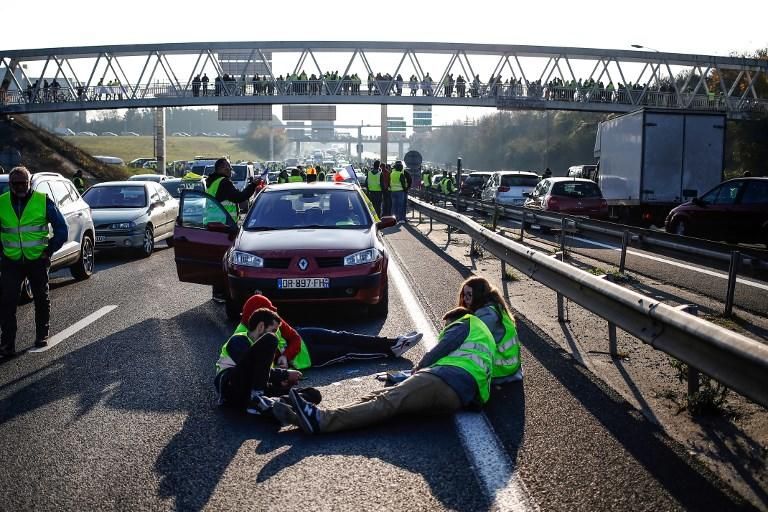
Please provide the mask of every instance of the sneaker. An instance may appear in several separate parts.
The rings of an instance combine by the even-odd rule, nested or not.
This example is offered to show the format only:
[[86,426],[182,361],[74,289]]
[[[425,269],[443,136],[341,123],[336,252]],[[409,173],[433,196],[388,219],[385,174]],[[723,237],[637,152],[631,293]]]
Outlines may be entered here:
[[251,397],[246,408],[246,413],[254,415],[264,415],[270,412],[274,404],[274,400],[259,393],[252,393]]
[[214,292],[212,295],[212,300],[218,303],[225,303],[226,301],[226,296],[224,293]]
[[47,340],[48,336],[47,336],[36,339],[34,345],[38,348],[46,347],[48,344]]
[[311,403],[304,400],[298,391],[291,389],[289,394],[290,396],[294,411],[296,413],[299,425],[304,432],[310,434],[315,434],[320,432],[320,428],[318,418],[318,410],[316,406]]
[[398,337],[390,348],[391,351],[395,357],[400,357],[419,342],[423,336],[423,333],[413,332]]
[[283,402],[282,400],[278,400],[273,404],[272,413],[274,416],[282,426],[287,426],[291,425],[300,426],[298,417],[292,406],[288,403]]

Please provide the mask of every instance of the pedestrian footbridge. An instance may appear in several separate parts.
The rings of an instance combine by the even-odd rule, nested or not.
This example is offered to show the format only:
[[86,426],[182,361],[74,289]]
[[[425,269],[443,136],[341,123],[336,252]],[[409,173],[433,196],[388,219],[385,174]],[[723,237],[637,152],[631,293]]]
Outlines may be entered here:
[[441,105],[493,107],[503,110],[522,109],[627,112],[646,106],[673,110],[722,112],[733,118],[768,115],[768,60],[632,50],[506,45],[388,42],[218,42],[100,46],[0,51],[0,113],[26,113],[119,108],[225,105],[233,118],[271,118],[271,111],[258,105],[314,104]]

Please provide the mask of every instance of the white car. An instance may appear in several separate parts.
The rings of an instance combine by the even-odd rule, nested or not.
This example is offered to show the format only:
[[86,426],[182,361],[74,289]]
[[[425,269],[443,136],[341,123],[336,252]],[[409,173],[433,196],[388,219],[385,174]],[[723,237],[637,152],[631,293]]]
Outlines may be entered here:
[[[94,252],[95,230],[89,206],[82,198],[73,185],[70,180],[58,173],[46,172],[39,172],[32,175],[31,186],[34,191],[43,192],[57,204],[67,224],[68,230],[68,239],[61,248],[52,255],[51,262],[51,272],[68,266],[73,278],[80,280],[88,279],[94,271]],[[0,175],[0,194],[9,191],[9,174]],[[32,299],[30,284],[26,280],[22,283],[21,294],[22,299]]]
[[481,199],[485,201],[489,201],[508,206],[523,206],[527,197],[523,194],[532,192],[540,180],[539,176],[535,172],[513,171],[498,171],[493,173],[486,183],[481,193]]

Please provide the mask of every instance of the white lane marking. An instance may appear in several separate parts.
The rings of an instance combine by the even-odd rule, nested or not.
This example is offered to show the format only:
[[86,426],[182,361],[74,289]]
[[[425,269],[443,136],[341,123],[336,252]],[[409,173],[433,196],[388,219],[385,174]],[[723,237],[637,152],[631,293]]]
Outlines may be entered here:
[[[676,261],[650,255],[630,250],[627,250],[627,254],[630,254],[662,263],[697,272],[727,280],[729,276],[726,274],[686,264],[680,263]],[[572,239],[600,247],[614,250],[620,252],[622,248],[611,245],[581,238],[581,237],[570,236]],[[746,285],[762,289],[768,291],[768,285],[737,277],[737,282]]]
[[[492,510],[505,511],[509,510],[520,511],[539,510],[531,498],[524,484],[518,475],[513,461],[510,460],[488,422],[484,414],[461,412],[453,417],[466,453],[477,473],[478,478],[493,502]],[[389,270],[408,313],[417,329],[424,334],[422,340],[428,350],[437,344],[437,332],[427,317],[420,303],[413,294],[407,281],[394,259],[389,259]]]
[[31,349],[29,352],[34,353],[38,353],[47,351],[66,339],[94,322],[100,318],[118,307],[117,304],[103,307],[90,315],[80,320],[74,324],[48,339],[48,345],[44,347]]

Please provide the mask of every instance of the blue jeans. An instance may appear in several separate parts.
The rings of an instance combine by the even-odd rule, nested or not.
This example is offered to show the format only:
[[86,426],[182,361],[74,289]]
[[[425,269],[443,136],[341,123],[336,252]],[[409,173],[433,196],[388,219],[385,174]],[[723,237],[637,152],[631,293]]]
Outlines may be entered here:
[[405,191],[391,191],[392,205],[392,213],[398,221],[402,220],[403,222],[405,219]]

